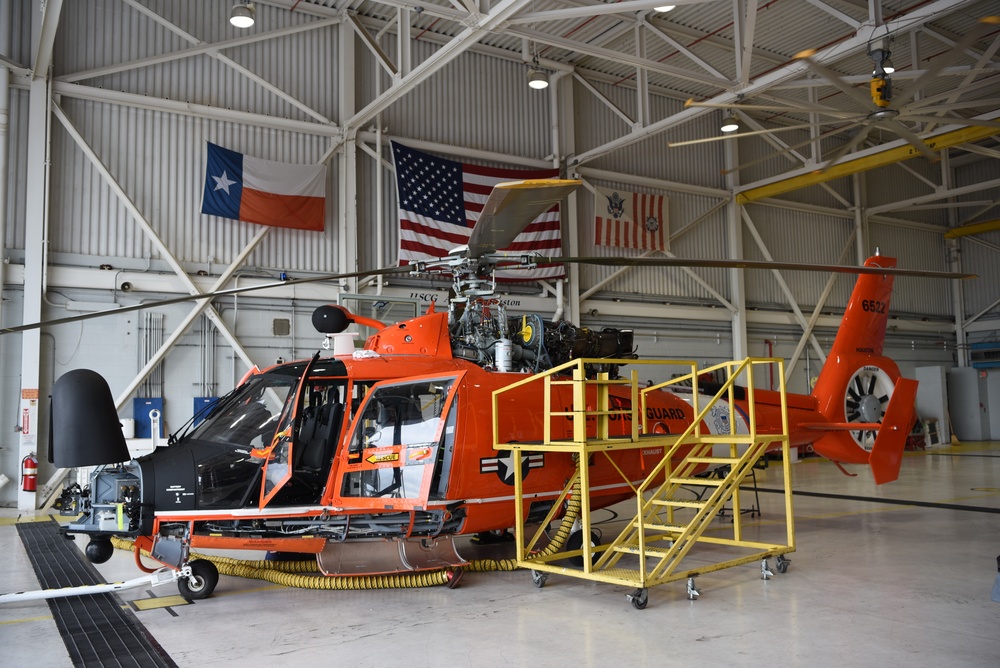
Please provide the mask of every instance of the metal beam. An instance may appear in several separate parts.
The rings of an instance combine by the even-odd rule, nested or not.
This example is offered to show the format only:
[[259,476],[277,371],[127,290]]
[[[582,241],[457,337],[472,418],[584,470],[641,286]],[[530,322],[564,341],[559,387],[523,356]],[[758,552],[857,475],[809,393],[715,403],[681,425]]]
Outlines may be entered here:
[[951,229],[944,234],[944,238],[951,239],[993,231],[1000,230],[1000,219],[989,221],[964,225],[960,227]]
[[[634,131],[629,134],[591,149],[573,158],[570,164],[582,164],[646,139],[708,112],[703,108],[690,107],[656,123]],[[808,69],[804,61],[795,61],[757,78],[739,91],[727,91],[705,101],[717,104],[729,104],[738,100],[739,95],[747,95],[779,85],[805,73]],[[975,0],[937,0],[905,14],[886,24],[888,32],[909,30],[937,18],[943,13],[953,13],[973,4]],[[834,62],[846,56],[851,55],[867,47],[870,30],[860,30],[855,35],[816,54],[813,58],[817,63]]]
[[[804,332],[808,329],[808,323],[801,311],[791,291],[780,272],[776,270],[771,270],[778,284],[794,314],[797,321]],[[774,261],[770,252],[745,208],[739,207],[743,222],[767,261]],[[810,335],[809,339],[821,361],[826,362],[826,355],[815,336]]]
[[[866,150],[861,152],[861,156],[836,164],[821,173],[812,169],[797,170],[793,176],[781,177],[764,185],[749,186],[737,194],[738,202],[747,203],[763,198],[775,196],[852,174],[884,166],[921,155],[921,152],[904,140],[898,140],[872,151]],[[957,129],[931,137],[922,139],[933,151],[939,151],[953,146],[976,141],[1000,133],[997,128],[970,126]]]
[[[38,11],[41,15],[41,20],[33,34],[34,55],[32,61],[32,78],[36,79],[48,77],[54,41],[56,36],[62,5],[62,0],[31,1],[32,11]],[[4,29],[9,29],[6,25]],[[36,26],[33,22],[32,27]]]
[[1000,187],[1000,179],[994,179],[957,188],[945,189],[939,189],[933,193],[875,207],[868,208],[869,214],[875,214],[902,209],[912,205],[921,204],[931,202],[950,197],[955,197],[996,187]]
[[[625,13],[631,14],[637,11],[652,9],[665,4],[664,0],[624,0],[616,3],[609,3],[599,2],[580,6],[554,10],[534,12],[523,14],[509,21],[511,25],[530,24],[551,21],[557,21],[574,18],[588,18],[592,16]],[[676,6],[706,3],[715,0],[672,0]]]
[[414,88],[461,55],[491,31],[496,30],[514,14],[529,4],[533,0],[500,0],[489,14],[479,20],[473,25],[468,27],[413,69],[410,74],[401,78],[396,85],[382,94],[350,118],[341,120],[344,127],[359,128],[400,99]]
[[[181,31],[178,35],[188,41],[193,41],[194,46],[150,57],[131,60],[102,67],[68,73],[55,78],[58,82],[75,82],[170,62],[200,55],[207,55],[228,49],[278,38],[290,36],[339,24],[343,20],[339,17],[334,17],[249,35],[213,43],[202,42]],[[162,24],[169,29],[177,28],[144,6],[135,3],[130,4],[153,20]]]

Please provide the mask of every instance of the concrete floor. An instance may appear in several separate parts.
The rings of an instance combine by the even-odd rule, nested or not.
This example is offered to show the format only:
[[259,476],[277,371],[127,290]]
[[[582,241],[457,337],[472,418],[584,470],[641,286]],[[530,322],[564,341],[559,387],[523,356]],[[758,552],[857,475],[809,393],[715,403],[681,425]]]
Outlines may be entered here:
[[[260,666],[560,666],[659,666],[671,664],[801,666],[1000,666],[1000,604],[990,600],[1000,546],[1000,514],[970,510],[795,496],[797,547],[789,571],[763,582],[757,563],[699,576],[700,600],[688,601],[683,581],[651,589],[647,610],[634,610],[624,597],[631,589],[553,575],[542,589],[533,587],[528,572],[468,573],[458,588],[336,592],[301,590],[223,576],[213,597],[195,603],[136,612],[138,619],[179,666],[226,666],[237,659],[241,668]],[[876,488],[867,471],[849,479],[828,462],[810,459],[792,466],[795,490],[937,503],[1000,510],[1000,442],[938,448],[905,456],[900,481]],[[0,605],[0,639],[5,665],[72,666],[45,602]],[[0,510],[0,551],[5,557],[0,592],[38,588],[13,522],[17,511]],[[749,537],[782,535],[780,495],[761,493],[763,518],[746,519]],[[137,577],[130,554],[120,552],[98,569],[112,582]],[[136,589],[119,594],[124,601],[176,595],[174,586]],[[780,466],[757,473],[761,488],[779,485]],[[717,519],[720,532],[729,520]]]

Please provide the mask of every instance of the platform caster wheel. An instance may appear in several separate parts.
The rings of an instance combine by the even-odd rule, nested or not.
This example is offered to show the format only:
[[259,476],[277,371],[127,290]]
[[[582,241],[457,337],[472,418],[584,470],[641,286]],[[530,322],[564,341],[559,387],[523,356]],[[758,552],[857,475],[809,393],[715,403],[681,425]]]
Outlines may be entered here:
[[631,603],[634,608],[638,610],[642,610],[646,608],[648,601],[648,589],[642,588],[626,596],[626,597]]
[[786,558],[782,555],[778,555],[776,561],[776,565],[778,572],[783,574],[787,572],[790,564],[790,560]]
[[531,572],[532,582],[536,588],[543,588],[548,578],[548,574],[537,570],[532,570]]
[[85,548],[85,553],[89,561],[98,564],[105,563],[110,559],[114,552],[114,547],[110,539],[103,538],[91,539]]
[[197,559],[188,563],[193,574],[188,578],[182,578],[177,581],[179,592],[185,598],[192,600],[198,600],[206,598],[211,595],[218,582],[219,572],[215,565],[210,561],[202,559]]

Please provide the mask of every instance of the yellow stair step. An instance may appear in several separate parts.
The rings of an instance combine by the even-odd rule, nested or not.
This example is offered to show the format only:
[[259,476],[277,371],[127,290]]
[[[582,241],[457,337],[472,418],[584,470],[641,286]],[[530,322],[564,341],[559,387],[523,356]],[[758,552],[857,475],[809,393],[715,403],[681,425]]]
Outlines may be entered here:
[[644,528],[646,530],[680,534],[689,528],[685,525],[671,525],[646,522],[641,522],[633,519],[632,526],[638,528]]
[[686,462],[695,463],[717,464],[721,465],[724,464],[735,465],[741,461],[741,457],[725,457],[703,456],[690,456],[686,458]]
[[[662,558],[668,555],[669,548],[659,548],[646,546],[645,551],[648,556],[654,556]],[[611,549],[617,552],[629,554],[640,554],[640,550],[637,546],[623,545]]]
[[726,482],[725,479],[710,478],[669,477],[669,482],[673,484],[697,486],[721,486]]
[[655,505],[671,507],[678,507],[699,509],[705,506],[707,502],[703,501],[695,501],[671,499],[653,499],[651,502]]

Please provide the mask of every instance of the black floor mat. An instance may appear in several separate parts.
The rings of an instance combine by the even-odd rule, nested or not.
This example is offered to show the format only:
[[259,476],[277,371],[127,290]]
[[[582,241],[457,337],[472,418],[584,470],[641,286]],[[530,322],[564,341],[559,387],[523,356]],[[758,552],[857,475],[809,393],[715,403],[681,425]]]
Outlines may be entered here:
[[[175,663],[148,633],[135,616],[114,593],[106,593],[47,600],[48,604],[74,665],[90,667],[176,667]],[[60,534],[59,525],[54,521],[17,524],[17,529],[40,584],[45,589],[101,584],[106,582],[74,545]]]

